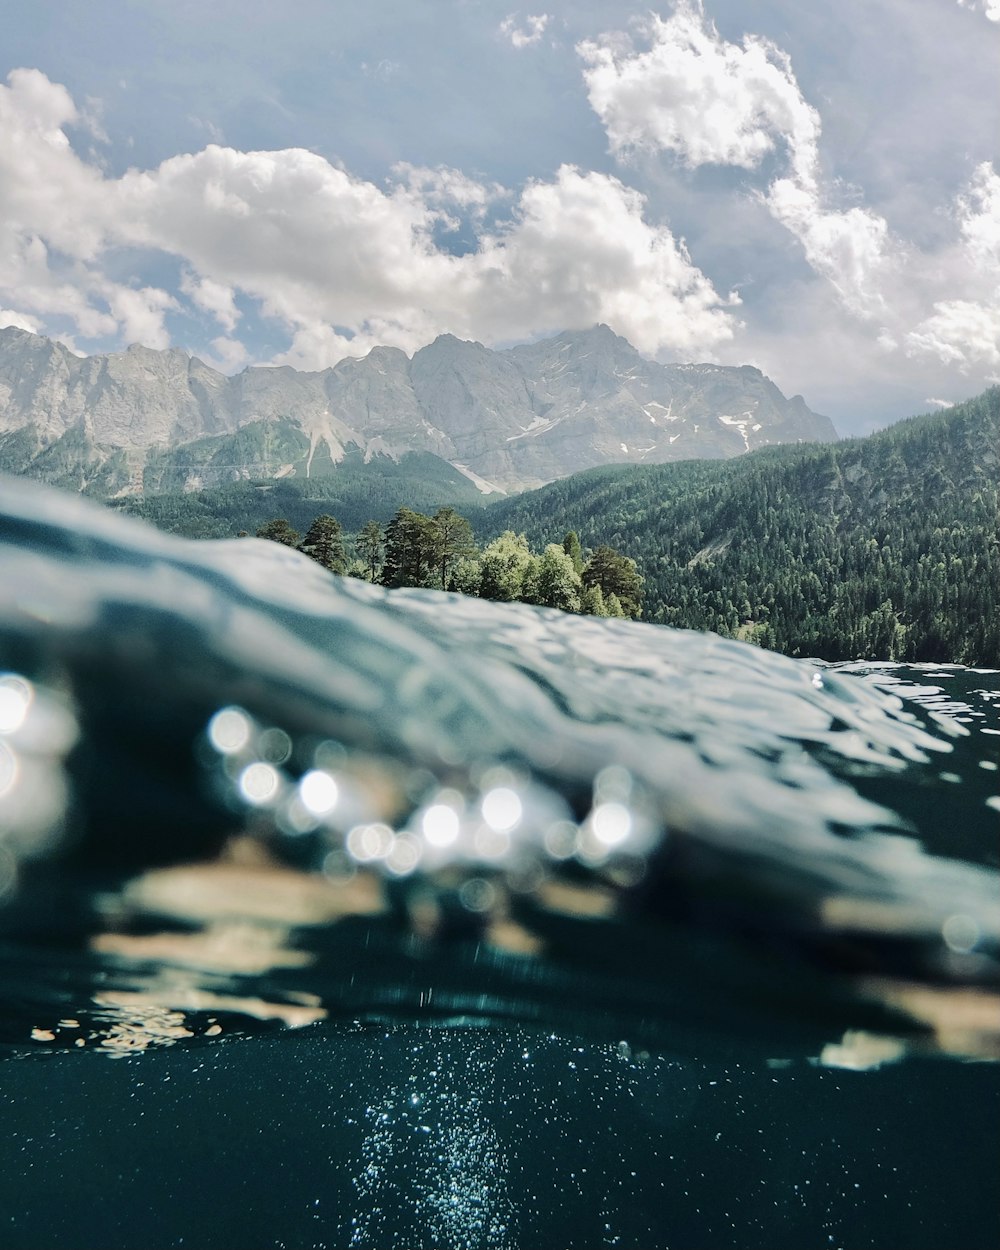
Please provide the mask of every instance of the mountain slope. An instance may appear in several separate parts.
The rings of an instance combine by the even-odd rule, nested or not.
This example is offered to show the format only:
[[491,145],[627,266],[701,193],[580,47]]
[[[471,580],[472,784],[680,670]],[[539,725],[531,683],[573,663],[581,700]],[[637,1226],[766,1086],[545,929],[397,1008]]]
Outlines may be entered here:
[[488,507],[476,522],[484,537],[509,528],[525,531],[535,543],[560,539],[566,530],[577,530],[586,546],[609,542],[636,559],[646,580],[645,619],[750,638],[789,654],[838,659],[864,657],[1000,665],[1000,388],[943,413],[915,418],[868,437],[827,447],[775,448],[722,464],[708,462],[594,470]]
[[496,351],[445,334],[410,358],[395,348],[381,348],[318,373],[255,366],[230,379],[181,352],[134,347],[121,354],[80,359],[60,345],[18,329],[0,329],[0,468],[101,497],[204,489],[242,479],[309,478],[330,472],[352,446],[366,457],[423,452],[448,461],[484,489],[520,490],[607,462],[658,463],[694,457],[727,458],[770,443],[836,439],[829,420],[811,413],[799,396],[789,401],[758,369],[704,365],[661,365],[647,360],[604,325],[531,345]]

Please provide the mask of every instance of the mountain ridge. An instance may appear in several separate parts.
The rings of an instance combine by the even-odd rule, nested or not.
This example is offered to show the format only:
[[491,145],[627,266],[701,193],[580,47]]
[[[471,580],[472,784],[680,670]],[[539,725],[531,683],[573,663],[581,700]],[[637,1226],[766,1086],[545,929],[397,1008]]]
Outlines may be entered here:
[[487,493],[525,490],[603,463],[662,463],[687,458],[726,459],[771,443],[837,440],[832,423],[810,410],[800,395],[789,399],[753,365],[664,364],[648,360],[605,325],[501,350],[444,334],[409,357],[398,348],[378,347],[362,358],[347,358],[329,369],[309,373],[286,366],[250,366],[230,378],[177,348],[162,351],[135,345],[120,353],[78,358],[63,345],[14,327],[0,330],[0,467],[105,498],[175,489],[202,489],[232,481],[329,474],[353,446],[367,458],[421,452],[446,460]]

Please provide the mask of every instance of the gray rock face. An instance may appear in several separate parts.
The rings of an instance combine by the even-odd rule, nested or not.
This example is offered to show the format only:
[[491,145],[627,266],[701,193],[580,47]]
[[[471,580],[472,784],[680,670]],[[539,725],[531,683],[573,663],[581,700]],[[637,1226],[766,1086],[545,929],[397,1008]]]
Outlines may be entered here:
[[[100,495],[131,493],[158,487],[175,455],[180,477],[192,490],[243,477],[307,475],[338,462],[352,443],[371,455],[425,451],[450,461],[474,478],[508,492],[524,489],[600,464],[731,457],[770,443],[835,440],[833,424],[809,410],[800,396],[789,400],[753,366],[665,365],[647,360],[605,325],[498,352],[445,334],[410,358],[386,346],[318,373],[255,366],[230,379],[184,353],[135,347],[118,354],[80,359],[59,344],[18,329],[0,329],[0,467]],[[156,462],[156,475],[146,482],[148,464]]]

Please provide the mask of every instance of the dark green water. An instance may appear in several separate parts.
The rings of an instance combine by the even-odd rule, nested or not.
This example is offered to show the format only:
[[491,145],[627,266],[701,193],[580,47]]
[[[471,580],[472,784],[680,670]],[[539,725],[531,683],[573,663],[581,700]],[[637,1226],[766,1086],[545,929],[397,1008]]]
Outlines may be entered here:
[[0,483],[0,1245],[16,1247],[619,1247],[926,1250],[1000,1245],[1000,872],[1000,674],[952,668],[808,665],[714,637],[339,581],[272,544],[182,544],[23,482]]

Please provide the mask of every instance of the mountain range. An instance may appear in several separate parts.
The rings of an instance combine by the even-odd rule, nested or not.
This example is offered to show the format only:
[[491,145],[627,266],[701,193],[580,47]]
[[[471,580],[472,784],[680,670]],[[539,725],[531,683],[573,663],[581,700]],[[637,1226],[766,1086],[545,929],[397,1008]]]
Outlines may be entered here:
[[410,357],[398,349],[385,346],[317,373],[286,367],[251,367],[230,378],[183,352],[134,346],[122,353],[79,358],[58,342],[15,328],[0,329],[0,468],[104,498],[201,490],[237,481],[331,476],[346,459],[400,461],[415,453],[445,461],[484,493],[526,490],[594,466],[616,463],[656,464],[691,458],[727,459],[768,444],[833,441],[838,437],[829,419],[812,412],[799,395],[788,400],[756,367],[659,363],[648,360],[605,325],[499,351],[445,334]]

